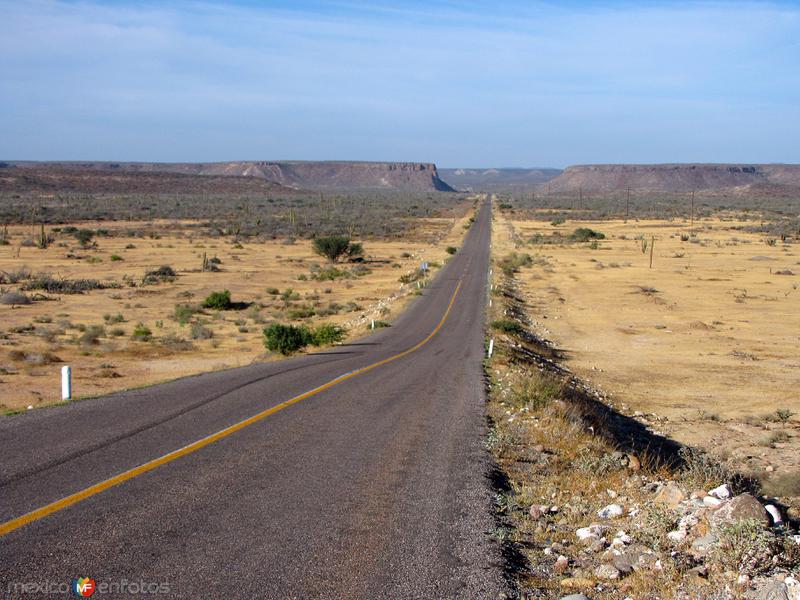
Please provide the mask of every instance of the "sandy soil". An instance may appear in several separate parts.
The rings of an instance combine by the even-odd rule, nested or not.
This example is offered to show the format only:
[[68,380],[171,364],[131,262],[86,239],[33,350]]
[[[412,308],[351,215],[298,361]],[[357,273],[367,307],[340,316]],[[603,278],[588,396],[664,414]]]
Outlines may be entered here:
[[[272,321],[288,322],[288,310],[308,306],[325,309],[339,304],[333,314],[301,320],[311,325],[329,322],[347,327],[349,339],[366,333],[371,319],[391,321],[416,291],[416,284],[401,286],[398,277],[417,268],[422,260],[443,265],[449,257],[444,248],[459,245],[472,209],[465,203],[457,218],[426,219],[403,241],[364,240],[366,274],[332,281],[312,280],[312,266],[328,267],[325,259],[314,254],[307,239],[295,243],[235,241],[227,237],[207,237],[194,222],[74,223],[79,228],[108,229],[110,237],[96,237],[97,248],[82,249],[73,236],[58,232],[48,249],[21,246],[21,241],[37,237],[30,227],[8,227],[11,245],[0,246],[0,271],[11,272],[27,267],[32,274],[45,273],[70,279],[88,278],[120,284],[118,289],[95,290],[82,294],[51,294],[26,306],[0,305],[0,412],[48,405],[60,400],[59,372],[62,364],[72,365],[75,397],[85,397],[159,382],[214,369],[228,368],[276,358],[264,352],[262,328]],[[249,304],[240,310],[220,311],[207,310],[192,317],[191,322],[181,326],[173,317],[176,304],[199,304],[212,291],[230,289],[233,301]],[[169,264],[178,274],[174,281],[142,286],[144,272]],[[153,332],[150,342],[132,340],[131,334],[140,321]],[[85,327],[104,326],[104,333],[94,342],[81,341]],[[201,272],[202,255],[219,258],[219,272]],[[198,324],[212,331],[211,339],[192,339],[192,324]],[[298,294],[288,305],[272,288]],[[130,229],[146,233],[144,237],[127,237],[124,232]],[[3,286],[4,291],[15,290],[24,283]],[[337,268],[351,270],[355,265],[339,264]],[[123,260],[111,261],[114,254]],[[180,349],[188,341],[192,347]]]
[[[535,312],[537,331],[566,352],[568,366],[578,375],[610,393],[623,412],[640,414],[653,428],[681,441],[712,449],[754,474],[795,472],[800,464],[800,436],[795,419],[785,426],[776,419],[776,410],[785,409],[800,414],[800,247],[797,242],[771,240],[736,229],[743,224],[726,214],[691,224],[683,221],[569,221],[555,226],[546,221],[513,221],[496,211],[494,244],[496,257],[512,251],[531,253],[535,264],[519,273]],[[588,227],[606,235],[595,243],[530,243],[536,233],[546,242],[554,242],[554,231],[567,238],[577,227]],[[650,269],[650,246],[654,239],[653,264]],[[643,253],[642,238],[649,243]]]

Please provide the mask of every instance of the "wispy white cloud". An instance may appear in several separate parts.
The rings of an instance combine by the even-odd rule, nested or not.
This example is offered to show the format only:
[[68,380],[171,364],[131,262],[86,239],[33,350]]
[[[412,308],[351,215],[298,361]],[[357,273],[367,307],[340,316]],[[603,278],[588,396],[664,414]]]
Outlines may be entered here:
[[791,4],[741,3],[508,3],[497,6],[458,3],[298,4],[137,3],[38,0],[0,3],[0,130],[0,157],[204,160],[234,157],[358,158],[432,160],[448,164],[564,164],[573,162],[632,160],[800,160],[793,148],[800,129],[800,82],[796,77],[800,10]]

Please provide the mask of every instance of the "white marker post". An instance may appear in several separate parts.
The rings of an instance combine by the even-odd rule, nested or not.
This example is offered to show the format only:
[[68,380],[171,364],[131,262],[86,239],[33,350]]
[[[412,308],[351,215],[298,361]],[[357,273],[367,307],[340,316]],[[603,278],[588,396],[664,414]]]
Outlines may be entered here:
[[494,340],[492,337],[490,340],[488,351],[488,358],[491,358],[493,353]]
[[371,321],[371,329],[374,330],[375,328],[375,321],[373,318]]
[[71,368],[68,366],[63,366],[61,370],[62,380],[62,400],[67,401],[71,400],[72,393],[71,376]]

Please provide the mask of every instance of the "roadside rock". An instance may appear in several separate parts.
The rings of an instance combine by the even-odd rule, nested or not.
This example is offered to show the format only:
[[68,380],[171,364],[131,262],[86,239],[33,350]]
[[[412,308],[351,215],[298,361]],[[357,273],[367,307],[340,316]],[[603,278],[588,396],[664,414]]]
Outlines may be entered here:
[[616,518],[622,516],[623,512],[623,508],[618,504],[610,504],[605,507],[601,509],[597,513],[599,517],[606,519],[611,519]]
[[612,565],[608,564],[603,564],[595,569],[594,574],[598,579],[609,580],[615,580],[620,578],[620,572],[617,568]]
[[691,554],[697,558],[701,558],[707,556],[711,547],[719,541],[719,537],[714,533],[711,533],[697,538],[692,542],[691,549]]
[[770,580],[758,587],[751,596],[752,600],[789,600],[789,596],[788,589],[785,583],[775,580]]
[[759,501],[750,494],[744,493],[723,504],[710,513],[709,519],[712,529],[717,530],[722,527],[742,522],[748,520],[756,520],[761,522],[767,528],[770,524],[770,519],[767,512]]
[[669,483],[662,486],[661,487],[656,494],[654,499],[655,501],[671,507],[677,507],[686,497],[685,493],[676,485],[673,483]]
[[569,561],[567,557],[561,554],[556,560],[553,567],[553,571],[556,573],[562,573],[568,569],[569,565]]
[[727,499],[731,497],[731,490],[727,484],[723,484],[713,489],[708,492],[708,495],[720,499]]

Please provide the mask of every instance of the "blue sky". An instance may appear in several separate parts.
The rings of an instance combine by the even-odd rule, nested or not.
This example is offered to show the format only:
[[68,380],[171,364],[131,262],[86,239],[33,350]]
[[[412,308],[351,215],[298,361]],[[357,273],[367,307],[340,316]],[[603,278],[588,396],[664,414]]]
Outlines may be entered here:
[[250,159],[337,159],[432,161],[441,166],[553,166],[605,162],[800,162],[800,4],[787,2],[350,2],[192,2],[0,1],[0,159],[65,159],[191,161]]

